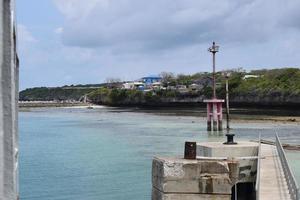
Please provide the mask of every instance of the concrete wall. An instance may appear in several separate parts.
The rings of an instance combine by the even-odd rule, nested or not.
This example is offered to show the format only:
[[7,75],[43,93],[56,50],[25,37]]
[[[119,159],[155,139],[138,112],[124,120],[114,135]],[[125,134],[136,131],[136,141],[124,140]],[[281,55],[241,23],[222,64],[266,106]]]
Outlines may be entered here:
[[17,103],[18,97],[18,59],[16,53],[16,34],[14,16],[15,5],[14,0],[0,0],[0,58],[1,67],[0,72],[0,149],[0,200],[16,200],[18,197],[18,131],[17,129],[18,125]]
[[246,158],[249,157],[258,156],[258,144],[253,142],[238,141],[238,144],[234,145],[225,145],[219,142],[215,142],[197,143],[197,156],[204,157],[212,157],[216,158],[221,157],[238,160],[239,166],[239,177],[238,182],[240,183],[251,182],[255,182],[256,178],[257,164],[257,158]]
[[199,160],[191,160],[176,158],[159,158],[157,157],[153,159],[152,168],[152,200],[185,200],[211,199],[230,200],[231,196],[232,188],[238,177],[238,163],[234,161],[221,161]]

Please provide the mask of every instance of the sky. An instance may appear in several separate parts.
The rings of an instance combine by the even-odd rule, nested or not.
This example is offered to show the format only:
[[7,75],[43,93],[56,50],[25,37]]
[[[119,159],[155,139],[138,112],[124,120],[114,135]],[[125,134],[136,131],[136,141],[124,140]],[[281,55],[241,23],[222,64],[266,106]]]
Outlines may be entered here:
[[168,72],[189,74],[211,70],[212,63],[211,55],[207,50],[214,40],[220,47],[216,63],[217,70],[223,70],[241,67],[247,70],[267,68],[292,67],[299,67],[300,59],[300,1],[293,0],[168,0],[17,0],[18,51],[20,59],[20,90],[31,87],[50,86],[48,87],[76,84],[101,83],[110,78],[118,78],[122,80],[134,80],[147,75],[157,75],[163,71]]

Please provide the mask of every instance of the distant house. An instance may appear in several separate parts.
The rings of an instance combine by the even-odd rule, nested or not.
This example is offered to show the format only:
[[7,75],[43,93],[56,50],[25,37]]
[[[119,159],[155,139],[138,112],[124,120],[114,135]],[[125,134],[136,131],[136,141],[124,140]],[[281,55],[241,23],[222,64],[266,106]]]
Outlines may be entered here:
[[160,82],[156,82],[152,84],[152,89],[157,90],[163,89],[162,88],[162,83]]
[[166,89],[169,90],[176,90],[178,89],[174,86],[168,85]]
[[189,88],[193,91],[199,91],[203,89],[203,85],[198,84],[194,83],[190,85]]
[[126,89],[130,90],[128,89],[134,89],[134,83],[132,82],[125,82],[124,84],[123,82],[123,87],[121,88]]
[[186,85],[177,85],[176,88],[177,91],[181,93],[188,93],[189,91]]
[[249,75],[245,75],[243,78],[245,81],[245,79],[254,78],[258,78],[261,76],[259,75],[255,75],[247,74]]
[[147,76],[149,77],[144,77],[138,80],[133,82],[133,81],[123,83],[123,89],[139,90],[146,91],[162,89],[162,84],[161,82],[162,78],[157,76]]
[[127,82],[123,83],[123,87],[122,88],[124,89],[133,90],[137,89],[142,90],[144,90],[145,84],[142,82],[136,81],[138,82]]
[[145,77],[141,78],[141,81],[147,85],[151,85],[155,83],[163,81],[162,80],[162,78],[158,76],[147,76],[149,77]]
[[142,82],[134,82],[134,89],[140,90],[144,90],[145,88],[145,84]]

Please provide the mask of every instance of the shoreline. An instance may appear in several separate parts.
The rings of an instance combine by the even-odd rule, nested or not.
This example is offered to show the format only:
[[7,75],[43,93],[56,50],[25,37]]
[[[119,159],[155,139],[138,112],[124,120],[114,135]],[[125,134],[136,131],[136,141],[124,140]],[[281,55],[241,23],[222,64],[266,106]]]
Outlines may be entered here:
[[[163,107],[159,108],[141,107],[114,107],[110,106],[100,105],[78,102],[25,102],[27,103],[21,102],[23,103],[19,103],[19,111],[30,111],[29,108],[60,108],[77,107],[85,109],[99,108],[100,107],[111,109],[110,112],[137,112],[153,114],[160,115],[183,116],[198,117],[205,119],[206,117],[206,109],[202,107]],[[230,108],[230,122],[240,122],[249,123],[254,122],[261,123],[270,122],[287,124],[300,125],[300,113],[295,113],[294,110],[285,109],[249,108]],[[226,124],[226,120],[225,109],[223,123]],[[293,112],[292,116],[290,112]]]
[[[291,118],[286,116],[278,117],[269,116],[266,118],[252,119],[248,118],[250,119],[243,118],[245,119],[232,119],[231,122],[236,122],[249,123],[253,122],[258,123],[265,123],[267,122],[285,124],[300,125],[300,117],[295,117]],[[226,124],[226,119],[225,122]]]
[[83,106],[87,106],[91,105],[89,103],[75,102],[50,102],[52,101],[46,102],[42,102],[43,101],[39,102],[18,102],[19,108],[31,108],[48,107],[66,107]]

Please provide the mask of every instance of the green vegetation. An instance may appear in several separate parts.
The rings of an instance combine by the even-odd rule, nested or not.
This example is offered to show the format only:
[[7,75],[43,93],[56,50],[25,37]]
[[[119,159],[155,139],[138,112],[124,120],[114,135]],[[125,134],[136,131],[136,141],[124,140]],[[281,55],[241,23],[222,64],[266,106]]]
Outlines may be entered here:
[[[181,74],[176,76],[172,73],[163,72],[161,75],[163,88],[144,91],[134,90],[126,90],[120,88],[121,83],[115,84],[114,83],[106,84],[67,86],[60,88],[34,88],[25,90],[20,93],[20,100],[79,100],[82,96],[86,95],[91,102],[99,104],[114,105],[159,105],[163,103],[174,102],[179,102],[188,103],[193,101],[200,102],[205,98],[210,98],[212,94],[212,86],[211,73],[198,73],[191,75],[185,75]],[[289,103],[300,104],[300,69],[296,68],[281,68],[283,69],[261,70],[255,70],[248,73],[240,69],[227,71],[226,73],[230,72],[229,80],[230,98],[232,102],[241,103],[249,103],[276,104],[283,105]],[[216,74],[217,92],[219,98],[225,98],[225,80],[224,73],[219,72]],[[191,84],[199,86],[199,88],[193,88]]]
[[117,105],[125,105],[138,104],[144,102],[146,101],[144,100],[152,101],[150,100],[154,97],[149,93],[143,93],[142,91],[136,90],[131,90],[115,89],[101,88],[88,94],[88,97],[92,102],[100,104]]
[[[300,93],[300,70],[298,69],[293,68],[290,68],[286,69],[281,69],[271,70],[264,73],[260,79],[256,80],[250,79],[246,81],[245,81],[236,89],[241,89],[242,91],[255,89],[254,87],[258,90],[260,94],[272,93],[277,92],[290,95],[299,95]],[[252,84],[256,86],[254,86],[251,86]]]
[[19,99],[22,101],[51,101],[56,100],[60,101],[71,100],[77,101],[83,96],[95,90],[96,89],[86,88],[82,89],[76,88],[67,88],[69,89],[63,88],[58,88],[60,87],[54,88],[40,87],[38,88],[32,88],[24,90],[19,93]]
[[251,74],[260,76],[257,78],[251,78],[243,79],[239,76],[231,77],[229,81],[231,89],[232,96],[238,99],[242,97],[249,100],[253,97],[253,101],[257,102],[262,101],[279,102],[292,102],[297,103],[300,99],[300,69],[294,68],[287,68],[283,69],[261,70],[251,72]]

